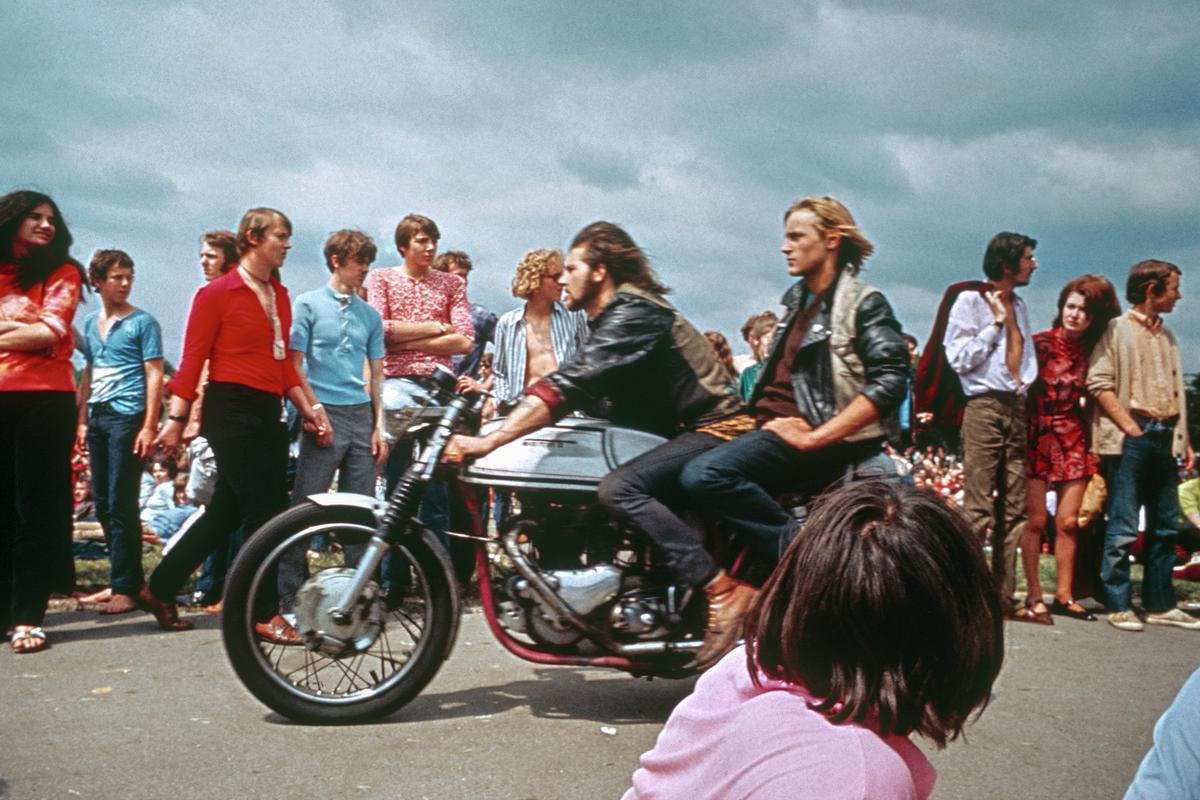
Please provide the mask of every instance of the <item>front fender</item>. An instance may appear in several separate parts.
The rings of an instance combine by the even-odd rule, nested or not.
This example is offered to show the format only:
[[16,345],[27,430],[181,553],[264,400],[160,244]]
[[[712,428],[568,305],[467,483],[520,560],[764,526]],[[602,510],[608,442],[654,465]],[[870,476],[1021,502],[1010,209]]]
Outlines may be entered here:
[[[345,509],[352,512],[352,516],[364,515],[361,520],[368,525],[365,514],[370,514],[370,524],[377,528],[381,526],[388,504],[375,497],[356,493],[329,492],[310,495],[307,500],[325,509]],[[415,535],[433,552],[442,568],[455,585],[453,565],[446,547],[438,536],[415,518],[410,521],[409,530],[411,535]]]

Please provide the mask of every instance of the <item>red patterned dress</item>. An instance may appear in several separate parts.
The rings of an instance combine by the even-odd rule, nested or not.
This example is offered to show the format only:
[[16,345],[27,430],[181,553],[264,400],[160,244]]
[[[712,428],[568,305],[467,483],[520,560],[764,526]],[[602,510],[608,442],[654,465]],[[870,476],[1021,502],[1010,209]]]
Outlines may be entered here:
[[1038,378],[1030,392],[1027,476],[1044,480],[1051,484],[1088,478],[1097,472],[1100,458],[1090,449],[1087,422],[1083,403],[1086,396],[1087,352],[1079,341],[1070,339],[1062,328],[1055,328],[1033,335],[1039,369]]

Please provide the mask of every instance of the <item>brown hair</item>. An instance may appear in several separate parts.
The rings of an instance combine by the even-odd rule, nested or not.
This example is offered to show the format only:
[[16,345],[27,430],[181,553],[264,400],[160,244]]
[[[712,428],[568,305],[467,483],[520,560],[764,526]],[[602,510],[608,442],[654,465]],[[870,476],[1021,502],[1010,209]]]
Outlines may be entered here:
[[257,207],[246,211],[240,222],[237,234],[237,245],[239,255],[243,255],[255,246],[260,243],[267,229],[277,220],[283,224],[289,233],[293,233],[293,227],[291,222],[285,214],[278,210],[266,207]]
[[522,299],[527,299],[539,288],[543,279],[549,270],[556,264],[561,271],[563,264],[563,254],[558,249],[537,249],[525,253],[518,265],[511,286],[513,296]]
[[100,249],[95,252],[88,266],[88,278],[93,287],[97,287],[101,283],[105,281],[110,270],[115,267],[134,269],[134,263],[131,257],[124,251],[117,249]]
[[473,264],[470,257],[466,252],[458,250],[451,250],[443,253],[437,256],[432,263],[432,269],[443,272],[449,272],[450,267],[456,265],[463,269],[468,273],[473,270]]
[[765,334],[772,331],[778,326],[779,320],[776,314],[769,310],[751,317],[742,325],[741,334],[746,343],[750,344],[752,339],[760,339]]
[[1052,328],[1060,328],[1062,324],[1062,312],[1069,297],[1073,292],[1083,296],[1085,308],[1091,319],[1090,323],[1081,340],[1089,352],[1103,333],[1109,321],[1120,314],[1120,304],[1114,287],[1108,279],[1098,274],[1087,274],[1071,280],[1061,291],[1057,303],[1058,311],[1052,324]]
[[746,617],[747,665],[756,684],[760,674],[807,688],[814,699],[812,707],[835,723],[873,721],[882,735],[920,733],[941,747],[959,735],[975,709],[985,706],[1004,657],[1000,593],[977,545],[978,538],[963,516],[929,492],[901,487],[892,481],[871,480],[853,483],[822,496]]
[[222,273],[227,272],[237,264],[239,258],[237,238],[233,232],[227,230],[219,229],[206,232],[201,237],[201,242],[221,251],[224,256],[224,262],[221,268]]
[[335,256],[343,261],[350,260],[357,260],[367,264],[373,263],[377,255],[377,248],[372,238],[368,235],[358,230],[352,229],[342,229],[332,234],[326,242],[323,252],[326,264],[331,273],[335,268],[333,261]]
[[402,254],[408,247],[412,238],[419,232],[423,232],[436,242],[440,239],[440,233],[435,223],[427,217],[413,213],[409,213],[397,225],[395,232],[395,243],[398,249]]
[[596,221],[583,228],[572,241],[569,249],[583,248],[584,252],[582,260],[593,268],[603,264],[617,286],[627,283],[648,292],[658,295],[668,294],[671,290],[659,281],[644,252],[639,248],[626,231],[611,222]]
[[1162,292],[1171,274],[1181,274],[1180,268],[1172,263],[1159,260],[1151,259],[1139,262],[1132,267],[1127,280],[1126,293],[1126,298],[1130,303],[1137,305],[1145,302],[1151,287],[1157,287],[1158,292]]
[[724,366],[731,379],[738,374],[733,360],[731,348],[725,336],[719,332],[715,331],[707,331],[703,334],[711,346],[717,358],[718,362]]
[[853,217],[847,208],[833,196],[825,196],[808,196],[793,203],[784,214],[784,223],[794,212],[806,210],[814,214],[818,219],[818,226],[821,230],[839,234],[841,238],[838,250],[838,268],[849,268],[856,274],[874,251],[874,246],[859,229]]

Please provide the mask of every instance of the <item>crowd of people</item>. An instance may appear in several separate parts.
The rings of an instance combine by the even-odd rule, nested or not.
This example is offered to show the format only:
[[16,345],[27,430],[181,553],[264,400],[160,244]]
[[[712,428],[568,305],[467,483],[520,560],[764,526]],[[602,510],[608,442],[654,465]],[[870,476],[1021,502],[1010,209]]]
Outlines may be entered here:
[[[460,250],[438,254],[440,231],[430,218],[410,213],[395,228],[401,266],[372,269],[378,245],[361,230],[339,229],[324,244],[329,283],[291,298],[280,277],[294,233],[290,219],[276,208],[249,209],[235,231],[214,230],[201,237],[200,261],[205,281],[192,300],[179,367],[167,377],[158,320],[131,303],[135,261],[121,249],[98,249],[86,268],[69,253],[73,240],[58,206],[45,194],[18,190],[0,198],[0,567],[0,614],[14,653],[35,653],[48,644],[42,624],[50,594],[73,591],[71,515],[88,488],[110,557],[110,586],[99,613],[149,612],[166,631],[193,627],[178,611],[179,592],[199,568],[204,599],[219,603],[222,576],[243,537],[289,506],[330,488],[373,495],[380,472],[392,488],[413,460],[412,443],[388,442],[386,412],[432,403],[436,368],[454,369],[463,391],[487,390],[501,423],[483,437],[454,436],[443,459],[458,465],[571,413],[601,414],[618,424],[661,435],[665,443],[617,468],[600,483],[599,504],[612,518],[651,539],[679,584],[707,602],[704,640],[693,666],[746,663],[755,686],[768,679],[820,697],[812,709],[834,720],[874,721],[873,736],[924,734],[943,744],[986,697],[1000,659],[1000,618],[1051,625],[1055,615],[1093,621],[1076,576],[1093,568],[1078,546],[1080,509],[1106,491],[1102,558],[1091,588],[1117,630],[1138,631],[1147,623],[1200,630],[1200,621],[1177,608],[1172,582],[1179,532],[1200,522],[1194,502],[1180,510],[1178,473],[1193,467],[1179,347],[1164,320],[1180,297],[1180,269],[1162,260],[1140,261],[1128,273],[1123,314],[1113,284],[1101,275],[1082,275],[1062,287],[1054,322],[1036,335],[1020,290],[1037,270],[1032,237],[1006,231],[990,240],[983,259],[984,279],[949,286],[920,358],[884,294],[859,274],[874,248],[843,204],[831,197],[805,197],[784,212],[782,252],[794,282],[775,311],[751,316],[741,331],[751,354],[740,367],[722,333],[701,333],[664,297],[669,292],[629,234],[609,221],[589,224],[562,250],[532,249],[517,266],[511,292],[523,304],[499,316],[467,299],[472,260]],[[805,633],[779,638],[777,613],[794,618],[796,593],[816,599],[820,588],[797,583],[807,559],[850,558],[821,548],[853,529],[862,540],[889,526],[927,547],[906,514],[970,545],[949,559],[968,572],[978,565],[975,649],[954,655],[975,665],[969,689],[946,714],[936,691],[887,696],[876,677],[852,691],[804,659]],[[863,517],[816,513],[811,540],[785,499],[876,478],[917,487],[863,501]],[[680,513],[683,506],[703,512],[749,543],[751,566],[734,576],[715,560]],[[284,599],[255,610],[259,638],[280,645],[300,644]],[[444,489],[427,492],[420,515],[434,531],[453,530],[461,510]],[[1051,604],[1043,598],[1037,563],[1051,515],[1058,576]],[[1145,564],[1141,614],[1134,609],[1129,564],[1140,530]],[[926,765],[909,754],[897,770],[927,794]],[[142,573],[145,540],[170,541],[152,575]],[[290,494],[287,400],[300,430]],[[660,776],[649,758],[632,791],[652,793]],[[304,581],[305,563],[280,565],[279,588]],[[75,313],[87,285],[101,304],[79,323]],[[87,479],[72,481],[72,446],[86,453]],[[731,655],[748,617],[760,639]],[[843,666],[880,663],[877,654],[842,652]],[[1022,602],[1014,594],[1019,549],[1029,592]],[[896,602],[925,590],[895,576]],[[462,578],[472,562],[445,540]],[[77,382],[70,357],[77,346],[86,364]],[[383,564],[382,584],[403,581]],[[847,602],[844,614],[861,615],[865,606]]]

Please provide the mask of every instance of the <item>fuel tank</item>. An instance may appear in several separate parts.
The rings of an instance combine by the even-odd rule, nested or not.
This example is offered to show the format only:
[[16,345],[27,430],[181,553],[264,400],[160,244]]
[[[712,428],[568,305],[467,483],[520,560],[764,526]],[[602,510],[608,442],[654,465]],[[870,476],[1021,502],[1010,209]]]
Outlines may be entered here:
[[[555,490],[595,492],[602,478],[617,467],[665,442],[664,437],[618,426],[601,419],[568,417],[552,426],[548,426],[511,442],[474,462],[462,472],[461,481],[520,490]],[[485,424],[481,430],[482,436],[498,428],[504,420],[496,419]]]

